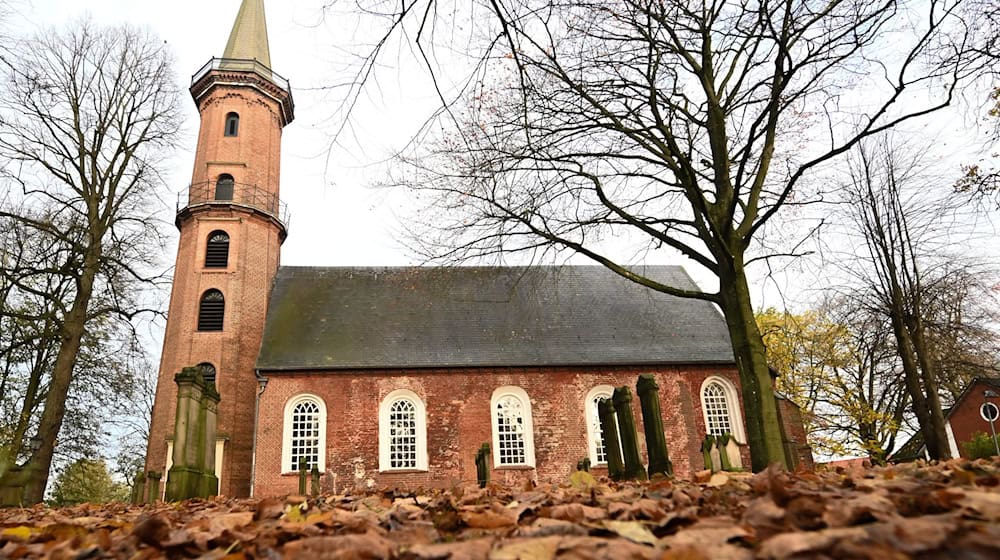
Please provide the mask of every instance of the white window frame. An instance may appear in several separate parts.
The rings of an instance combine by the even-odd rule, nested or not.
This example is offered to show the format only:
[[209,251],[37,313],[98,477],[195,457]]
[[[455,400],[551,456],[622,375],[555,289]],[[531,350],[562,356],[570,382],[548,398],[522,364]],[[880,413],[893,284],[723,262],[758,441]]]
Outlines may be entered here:
[[588,451],[591,465],[598,466],[602,466],[607,465],[607,461],[598,461],[597,455],[598,433],[598,428],[593,421],[594,418],[598,418],[598,411],[594,401],[599,397],[604,397],[610,400],[612,398],[614,389],[611,385],[598,385],[591,389],[586,395],[584,404],[585,418],[585,422],[587,430]]
[[[494,468],[500,468],[535,467],[534,436],[531,401],[527,393],[522,388],[515,386],[503,386],[494,391],[491,398],[489,411],[491,418],[493,448],[492,449]],[[525,462],[518,464],[500,464],[499,430],[498,419],[496,408],[500,400],[508,396],[518,399],[522,404],[524,432],[524,446]]]
[[[379,472],[408,471],[428,471],[427,441],[426,434],[426,407],[424,401],[414,392],[408,389],[398,389],[388,393],[381,402],[379,409]],[[395,468],[391,467],[390,454],[390,435],[389,426],[392,403],[403,399],[408,400],[414,405],[416,426],[416,467]]]
[[297,471],[287,469],[291,462],[292,446],[292,417],[295,406],[304,402],[312,402],[318,406],[320,428],[319,433],[318,468],[320,472],[325,472],[327,417],[327,409],[323,399],[313,394],[304,393],[291,397],[286,403],[284,408],[281,465],[282,474],[297,474]]
[[731,434],[738,444],[746,444],[746,438],[743,421],[743,415],[739,405],[739,400],[735,385],[730,380],[716,375],[713,375],[706,378],[701,385],[699,392],[699,401],[701,405],[706,432],[707,432],[709,424],[708,411],[705,400],[705,390],[711,383],[719,384],[722,388],[725,395],[731,429]]

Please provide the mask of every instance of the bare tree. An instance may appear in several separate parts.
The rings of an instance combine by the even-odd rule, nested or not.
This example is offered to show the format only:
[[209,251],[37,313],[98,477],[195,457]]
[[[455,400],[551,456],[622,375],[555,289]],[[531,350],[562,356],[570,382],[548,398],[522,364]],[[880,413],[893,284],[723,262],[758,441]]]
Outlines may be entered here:
[[170,58],[162,42],[131,28],[98,28],[85,21],[62,32],[52,31],[13,44],[4,62],[4,79],[0,96],[0,153],[3,180],[21,188],[7,198],[19,204],[0,207],[0,217],[18,221],[35,234],[56,240],[67,251],[60,272],[73,279],[58,329],[58,342],[37,433],[42,445],[32,452],[26,467],[32,471],[32,483],[26,491],[26,500],[37,503],[42,499],[67,405],[82,344],[90,327],[109,317],[129,319],[145,309],[135,285],[156,279],[149,271],[160,239],[152,217],[157,187],[161,186],[160,166],[179,128],[179,95],[170,71]]
[[[395,2],[357,0],[362,11],[385,18],[387,32],[365,59],[353,88],[357,93],[397,37],[408,42],[434,77],[442,99],[442,112],[407,162],[413,165],[398,182],[413,187],[429,206],[419,236],[427,255],[445,260],[481,258],[517,251],[568,250],[588,257],[626,278],[663,293],[715,302],[725,316],[740,374],[754,470],[784,459],[771,379],[750,299],[746,267],[774,255],[760,245],[765,230],[781,226],[775,215],[784,207],[805,203],[801,184],[810,172],[848,151],[863,138],[949,106],[957,89],[981,71],[988,56],[958,11],[965,0],[930,0],[916,4],[851,0],[763,2],[663,0],[487,0],[406,0]],[[628,265],[632,252],[618,255],[600,242],[611,237],[641,239],[650,249],[669,248],[714,274],[720,282],[718,291],[690,290],[664,283]],[[476,69],[467,79],[448,77],[445,70],[462,50],[469,50]],[[458,18],[445,34],[440,27],[449,13]],[[464,44],[453,46],[455,36],[471,26]],[[447,94],[449,82],[459,84],[457,94]]]
[[946,332],[940,327],[955,329],[961,322],[968,333],[974,330],[960,318],[962,303],[969,303],[956,289],[972,290],[975,286],[968,272],[963,273],[960,258],[937,247],[942,243],[954,243],[961,232],[952,230],[953,216],[941,197],[932,196],[935,179],[927,176],[927,153],[895,144],[887,136],[877,141],[861,145],[849,157],[849,176],[844,193],[847,210],[861,238],[855,258],[860,265],[854,271],[862,286],[855,294],[871,312],[883,315],[891,326],[907,394],[929,454],[934,459],[950,457],[940,390],[942,380],[948,378],[940,352],[945,351],[950,340],[954,349],[959,334]]

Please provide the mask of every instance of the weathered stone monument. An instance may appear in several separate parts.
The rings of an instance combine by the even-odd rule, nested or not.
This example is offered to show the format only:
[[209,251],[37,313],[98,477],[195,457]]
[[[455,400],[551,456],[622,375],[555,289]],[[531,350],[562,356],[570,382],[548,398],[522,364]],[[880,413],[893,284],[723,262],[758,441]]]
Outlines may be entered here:
[[649,462],[648,469],[648,474],[651,479],[655,473],[667,476],[673,476],[672,464],[669,457],[664,431],[658,392],[659,387],[652,374],[641,374],[637,382],[636,391],[640,400]]
[[160,485],[162,472],[154,471],[148,471],[147,473],[146,480],[147,494],[145,503],[153,504],[161,497],[161,487]]
[[612,399],[604,399],[598,402],[598,413],[601,426],[605,453],[607,458],[608,474],[612,480],[623,480],[625,471],[622,457],[614,406]]
[[630,389],[626,386],[615,388],[612,399],[617,417],[620,434],[625,466],[624,479],[631,480],[646,480],[646,474],[639,451],[637,431],[631,407],[632,395]]
[[475,457],[475,461],[477,472],[477,481],[480,487],[483,488],[488,484],[490,475],[490,467],[488,463],[490,452],[490,445],[484,442],[477,452]]
[[206,382],[199,367],[186,367],[174,376],[178,389],[173,445],[173,464],[167,475],[166,499],[171,502],[197,497],[206,497],[217,495],[218,479],[214,473],[217,414],[220,397],[213,384]]

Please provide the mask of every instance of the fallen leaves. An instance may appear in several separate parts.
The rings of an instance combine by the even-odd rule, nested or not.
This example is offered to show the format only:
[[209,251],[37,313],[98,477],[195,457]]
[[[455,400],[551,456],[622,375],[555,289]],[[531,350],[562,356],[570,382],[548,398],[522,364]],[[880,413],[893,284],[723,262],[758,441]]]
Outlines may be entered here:
[[956,460],[936,465],[901,465],[892,468],[791,474],[773,468],[752,476],[744,473],[698,473],[696,482],[615,483],[577,472],[563,484],[505,488],[495,485],[414,494],[389,491],[310,498],[294,496],[256,500],[218,499],[135,507],[117,504],[59,509],[41,507],[0,510],[0,558],[200,558],[224,560],[255,558],[450,560],[473,559],[614,559],[735,560],[813,557],[839,558],[1000,557],[1000,462]]

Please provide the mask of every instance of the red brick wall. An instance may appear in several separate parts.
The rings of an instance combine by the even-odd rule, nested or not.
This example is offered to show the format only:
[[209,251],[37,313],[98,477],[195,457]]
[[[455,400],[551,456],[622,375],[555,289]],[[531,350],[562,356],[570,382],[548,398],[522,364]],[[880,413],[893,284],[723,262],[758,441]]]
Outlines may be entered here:
[[[354,371],[310,373],[274,373],[261,400],[255,495],[262,496],[297,492],[297,476],[282,473],[281,458],[285,404],[296,395],[307,392],[323,398],[327,411],[325,488],[331,489],[335,473],[339,490],[355,486],[355,462],[361,462],[367,478],[372,478],[378,486],[446,486],[476,479],[474,454],[483,442],[492,442],[490,402],[494,389],[511,384],[526,390],[531,400],[536,468],[527,470],[493,469],[492,479],[513,484],[524,479],[563,481],[574,468],[578,460],[588,456],[584,399],[595,385],[629,386],[633,391],[633,405],[642,453],[645,458],[641,411],[634,389],[639,373],[655,373],[658,382],[667,443],[676,474],[683,477],[703,467],[700,445],[705,429],[699,393],[702,382],[709,374],[725,377],[739,387],[737,373],[733,366],[661,366],[654,367],[528,368],[384,371]],[[378,408],[385,394],[400,388],[411,389],[426,402],[429,472],[380,474],[378,470]]]
[[[270,288],[279,263],[283,230],[273,219],[245,208],[226,206],[196,206],[179,219],[180,237],[146,460],[146,471],[164,471],[168,438],[172,438],[177,394],[173,376],[184,367],[208,361],[217,368],[217,388],[221,396],[218,415],[218,435],[227,439],[220,476],[222,494],[240,496],[249,495],[256,383],[254,368],[260,345]],[[231,173],[237,182],[257,185],[278,196],[281,126],[276,102],[253,89],[228,86],[214,88],[199,101],[202,117],[192,181],[213,181],[221,173]],[[197,317],[201,294],[212,287],[223,292],[226,302],[223,332],[197,332]],[[207,236],[214,230],[223,230],[230,236],[229,263],[227,269],[204,269]],[[240,113],[239,136],[224,137],[224,118],[231,110]]]
[[[985,403],[983,394],[985,390],[991,389],[995,392],[1000,392],[986,384],[977,382],[954,407],[948,418],[960,453],[964,455],[962,444],[971,440],[975,432],[981,432],[991,436],[990,424],[980,415],[980,407]],[[988,400],[994,404],[1000,407],[1000,398],[993,397]],[[995,426],[1000,431],[1000,421]]]

